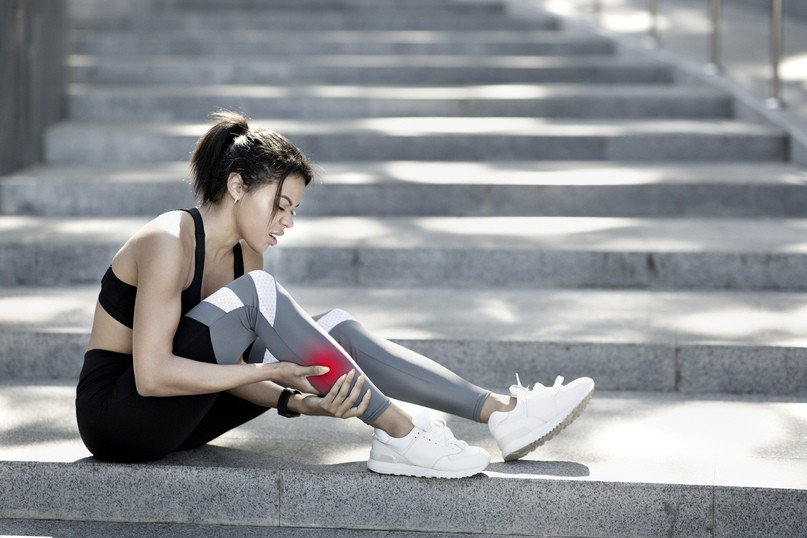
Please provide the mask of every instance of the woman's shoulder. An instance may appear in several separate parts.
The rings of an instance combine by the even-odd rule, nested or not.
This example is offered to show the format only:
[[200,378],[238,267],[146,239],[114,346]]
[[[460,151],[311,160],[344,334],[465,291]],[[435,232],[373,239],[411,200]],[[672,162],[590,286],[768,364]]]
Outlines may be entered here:
[[169,255],[175,255],[181,258],[193,255],[195,240],[195,227],[193,219],[189,213],[179,210],[164,213],[156,217],[144,225],[132,238],[136,246],[135,251],[138,258],[156,255],[164,256]]
[[178,268],[185,266],[188,259],[192,259],[195,239],[193,219],[186,211],[170,211],[157,216],[145,224],[134,234],[130,238],[113,259],[113,269],[123,280],[132,281],[140,281],[139,274],[144,267],[152,265],[156,263],[166,269],[171,266]]
[[158,276],[161,281],[168,284],[173,283],[181,289],[192,276],[195,244],[195,228],[192,216],[184,211],[171,211],[159,215],[145,225],[136,236],[136,246],[133,250],[135,255],[138,277],[141,287],[149,281],[148,276]]
[[136,242],[165,242],[169,243],[179,241],[191,241],[194,237],[195,226],[191,215],[185,211],[179,210],[162,213],[145,224],[132,238]]

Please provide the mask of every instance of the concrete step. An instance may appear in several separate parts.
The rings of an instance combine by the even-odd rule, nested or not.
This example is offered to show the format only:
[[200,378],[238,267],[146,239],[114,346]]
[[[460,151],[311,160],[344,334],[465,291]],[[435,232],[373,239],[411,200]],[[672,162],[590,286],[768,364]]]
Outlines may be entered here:
[[53,217],[155,215],[167,210],[189,207],[196,205],[189,185],[186,181],[188,162],[175,162],[148,166],[124,166],[120,165],[98,166],[79,164],[64,166],[34,166],[0,178],[0,215],[47,215]]
[[807,221],[754,220],[585,218],[541,217],[463,218],[449,217],[376,219],[337,217],[303,220],[276,256],[269,256],[269,262],[285,280],[326,284],[416,286],[428,281],[431,285],[593,287],[684,289],[754,289],[807,290],[807,266],[803,238]]
[[[508,2],[499,0],[394,0],[229,0],[226,8],[241,11],[265,11],[269,9],[299,9],[303,11],[314,8],[346,9],[395,8],[465,11],[483,10],[498,13],[502,12]],[[140,0],[136,4],[117,2],[109,2],[109,0],[71,0],[71,6],[85,17],[92,17],[98,9],[106,6],[120,13],[152,13],[171,10],[181,12],[191,9],[219,12],[223,9],[221,2],[217,0]]]
[[[184,11],[189,9],[222,11],[222,4],[217,0],[140,0],[136,3],[104,0],[69,0],[70,15],[73,20],[92,19],[101,16],[131,16],[137,14],[151,14],[174,10]],[[394,2],[373,0],[231,0],[226,5],[234,10],[244,11],[299,8],[306,10],[317,8],[347,8],[354,9],[388,7],[419,9],[459,9],[468,4],[463,0],[398,0]],[[489,9],[501,11],[500,7],[506,3],[495,0],[483,0],[483,3],[493,6]]]
[[[317,163],[321,176],[314,187],[309,189],[301,212],[305,217],[318,216],[578,216],[635,217],[807,217],[807,171],[801,167],[779,163],[718,164],[710,163],[695,164],[522,161],[518,162],[397,162]],[[90,216],[153,216],[163,211],[195,205],[186,179],[188,172],[186,162],[169,162],[152,165],[77,165],[33,167],[0,179],[0,213],[7,215]]]
[[[804,237],[807,221],[800,219],[664,219],[557,217],[313,217],[301,220],[267,257],[273,273],[290,282],[309,282],[324,285],[397,286],[452,285],[649,288],[658,289],[743,289],[806,290]],[[145,218],[64,218],[0,216],[0,284],[48,285],[94,281],[126,239],[149,219]]]
[[73,26],[76,30],[134,31],[146,34],[177,31],[202,31],[207,32],[295,30],[309,32],[340,30],[481,30],[485,31],[514,29],[551,30],[558,28],[557,18],[549,15],[538,15],[527,18],[508,17],[504,12],[503,6],[492,3],[458,6],[446,3],[437,3],[428,9],[395,5],[331,6],[316,7],[316,17],[303,5],[284,7],[269,6],[263,9],[235,9],[227,8],[150,10],[146,8],[136,8],[127,16],[101,14],[91,18],[74,19]]
[[0,390],[5,412],[0,417],[4,442],[0,447],[0,518],[49,519],[55,522],[41,529],[54,536],[62,521],[106,524],[149,521],[199,525],[229,525],[230,532],[250,536],[261,526],[267,533],[280,526],[329,530],[388,530],[433,533],[594,536],[798,536],[807,532],[803,511],[807,502],[807,469],[802,448],[807,429],[807,405],[795,399],[746,396],[683,396],[678,394],[597,392],[583,415],[563,433],[520,462],[504,463],[485,426],[449,416],[449,424],[458,437],[489,450],[494,458],[485,474],[462,480],[429,480],[376,475],[366,469],[371,430],[357,420],[343,421],[306,417],[289,420],[270,412],[199,449],[175,454],[155,464],[108,464],[91,459],[78,438],[73,414],[73,382],[31,381],[23,383],[3,381]]
[[301,119],[441,116],[464,117],[505,117],[514,116],[556,118],[698,118],[728,118],[732,113],[732,104],[729,96],[715,89],[704,87],[683,88],[670,85],[607,86],[594,93],[588,85],[501,85],[445,87],[273,86],[252,86],[236,85],[190,88],[175,86],[164,87],[76,85],[69,88],[68,104],[70,119],[79,121],[120,119],[197,121],[216,109],[227,108],[240,111],[250,117]]
[[[497,386],[508,383],[515,371],[523,378],[552,382],[546,376],[559,374],[569,379],[585,375],[594,378],[602,389],[695,393],[807,394],[807,340],[803,329],[807,320],[807,294],[791,292],[608,290],[454,288],[320,287],[282,282],[299,303],[311,315],[339,307],[349,311],[373,332],[432,358],[480,385]],[[81,286],[0,288],[0,379],[62,378],[76,380],[86,348],[99,285],[95,283]]]
[[[807,249],[803,240],[807,225],[805,219],[661,219],[566,217],[302,217],[281,241],[281,247],[267,251],[267,266],[284,281],[324,285],[420,287],[424,285],[471,286],[607,287],[611,288],[807,290]],[[64,218],[0,216],[0,285],[56,285],[96,281],[120,246],[149,219],[145,218]]]
[[[231,525],[208,524],[148,523],[48,520],[26,519],[0,519],[0,531],[5,536],[57,536],[61,538],[100,538],[112,536],[119,538],[213,538],[234,536],[234,529]],[[332,529],[301,527],[272,527],[271,532],[272,537],[285,538],[325,538],[333,536],[336,531],[341,538],[408,538],[412,536],[413,531],[391,531]],[[265,538],[268,530],[266,526],[238,525],[236,534],[241,538]],[[441,536],[458,536],[452,533],[441,533]]]
[[263,57],[269,54],[281,57],[329,54],[372,55],[517,55],[536,56],[613,54],[615,50],[612,42],[601,36],[572,31],[542,31],[509,29],[499,31],[477,30],[470,31],[428,30],[371,31],[367,30],[320,31],[302,36],[299,31],[276,30],[271,32],[242,30],[236,33],[204,34],[194,31],[176,31],[149,35],[147,40],[139,34],[100,30],[76,32],[71,36],[71,49],[74,54],[97,56],[121,57],[159,55],[230,55]]
[[489,162],[407,162],[375,163],[321,163],[322,179],[306,195],[304,215],[351,216],[592,216],[623,217],[798,217],[807,215],[807,170],[801,167],[778,163],[717,164],[713,163],[631,163],[524,161]]
[[[246,11],[254,10],[302,8],[304,10],[315,8],[347,8],[356,9],[388,6],[426,9],[461,9],[465,5],[471,5],[463,0],[394,0],[396,2],[372,0],[229,0],[226,5],[233,10]],[[93,18],[99,15],[130,15],[140,13],[152,13],[170,10],[178,10],[182,11],[190,9],[207,10],[222,10],[222,4],[217,0],[140,0],[136,3],[104,0],[69,0],[71,16],[76,20]],[[501,10],[497,7],[506,4],[497,0],[482,0],[482,3],[493,6],[491,9]]]
[[136,58],[112,58],[93,56],[71,55],[68,59],[72,82],[84,84],[122,84],[183,86],[235,84],[258,85],[305,85],[316,84],[369,85],[395,85],[410,86],[428,81],[430,85],[580,83],[607,84],[667,83],[673,81],[670,67],[649,60],[602,56],[544,57],[443,55],[356,55],[332,54],[292,58],[276,57],[251,58],[234,55],[224,56],[167,56]]
[[[316,120],[305,121],[256,119],[251,123],[273,129],[286,135],[316,161],[378,161],[401,160],[442,161],[562,160],[593,161],[783,161],[787,156],[786,134],[778,128],[738,121],[660,120],[548,120],[540,118],[506,118],[397,117],[391,118]],[[179,123],[66,122],[52,127],[46,134],[45,158],[49,164],[90,163],[154,163],[186,159],[198,138],[209,128],[209,124]]]

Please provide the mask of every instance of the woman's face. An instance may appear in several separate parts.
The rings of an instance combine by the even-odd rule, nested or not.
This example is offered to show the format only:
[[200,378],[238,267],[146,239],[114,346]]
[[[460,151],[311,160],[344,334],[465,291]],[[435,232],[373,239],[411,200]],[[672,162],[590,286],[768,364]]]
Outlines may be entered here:
[[244,239],[251,248],[258,252],[263,252],[268,248],[277,244],[279,237],[283,235],[286,229],[294,226],[294,212],[301,202],[305,189],[304,180],[298,175],[289,175],[283,183],[279,200],[276,203],[277,183],[272,183],[256,188],[248,193],[237,203],[236,218]]

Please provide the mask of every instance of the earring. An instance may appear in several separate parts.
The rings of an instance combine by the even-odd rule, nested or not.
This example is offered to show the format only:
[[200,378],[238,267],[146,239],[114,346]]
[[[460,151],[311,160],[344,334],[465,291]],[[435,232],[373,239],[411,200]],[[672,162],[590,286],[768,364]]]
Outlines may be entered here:
[[237,202],[239,201],[239,198],[235,198],[234,201],[234,205],[238,203]]

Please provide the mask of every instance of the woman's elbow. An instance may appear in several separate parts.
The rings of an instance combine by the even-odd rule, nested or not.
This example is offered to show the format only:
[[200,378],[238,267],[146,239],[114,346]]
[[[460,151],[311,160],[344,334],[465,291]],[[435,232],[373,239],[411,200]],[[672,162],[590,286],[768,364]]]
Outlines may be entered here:
[[140,368],[135,367],[134,374],[135,387],[138,394],[143,397],[147,397],[170,396],[169,392],[166,387],[162,376],[152,369],[140,367]]
[[135,374],[135,385],[137,393],[143,397],[156,397],[165,395],[164,390],[156,379],[150,378],[147,376]]

